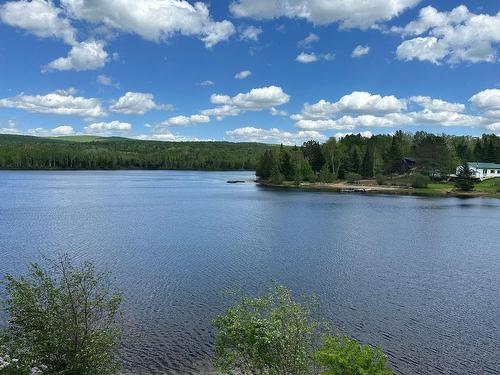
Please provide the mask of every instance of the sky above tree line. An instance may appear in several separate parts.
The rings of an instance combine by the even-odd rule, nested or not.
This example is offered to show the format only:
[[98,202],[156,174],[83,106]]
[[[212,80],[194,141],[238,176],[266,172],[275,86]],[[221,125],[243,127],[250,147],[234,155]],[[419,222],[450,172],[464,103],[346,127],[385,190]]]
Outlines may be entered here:
[[195,140],[251,141],[296,144],[311,139],[323,141],[332,136],[359,133],[365,135],[394,133],[397,129],[413,132],[421,130],[437,133],[480,135],[484,133],[500,133],[500,5],[497,1],[477,0],[460,1],[390,0],[240,0],[196,2],[183,0],[34,0],[30,1],[0,1],[0,133],[52,136],[86,134],[172,141]]

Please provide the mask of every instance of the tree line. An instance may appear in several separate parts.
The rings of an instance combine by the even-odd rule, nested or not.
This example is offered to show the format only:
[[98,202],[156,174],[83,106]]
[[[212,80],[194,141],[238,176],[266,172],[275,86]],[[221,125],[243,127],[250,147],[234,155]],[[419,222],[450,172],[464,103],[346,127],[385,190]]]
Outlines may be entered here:
[[411,134],[398,131],[393,135],[378,135],[368,138],[358,135],[348,135],[339,140],[331,138],[323,144],[313,141],[306,142],[300,147],[288,147],[255,143],[203,142],[166,142],[137,140],[122,138],[79,137],[57,138],[46,138],[11,135],[0,135],[0,169],[155,169],[220,170],[255,170],[260,178],[269,179],[272,175],[275,180],[315,181],[319,179],[326,182],[335,179],[343,179],[355,176],[370,178],[379,175],[397,175],[414,166],[419,172],[434,177],[452,172],[464,161],[475,161],[500,163],[500,138],[492,134],[479,137],[465,136],[438,135],[422,132]]
[[286,180],[298,182],[304,181],[317,182],[330,182],[336,179],[349,179],[372,178],[377,176],[400,175],[411,169],[435,179],[454,173],[457,167],[467,161],[475,161],[500,163],[500,138],[493,134],[485,134],[480,137],[444,135],[437,135],[420,131],[413,134],[398,131],[393,135],[375,135],[368,139],[358,134],[348,135],[338,140],[332,137],[323,144],[313,141],[307,141],[300,147],[281,147],[277,149],[266,150],[259,158],[255,172],[259,178],[277,183]]
[[137,140],[122,138],[96,138],[86,142],[58,139],[52,139],[23,136],[0,135],[0,169],[135,169],[208,170],[255,170],[258,156],[264,151],[274,146],[255,143],[207,142],[166,142]]

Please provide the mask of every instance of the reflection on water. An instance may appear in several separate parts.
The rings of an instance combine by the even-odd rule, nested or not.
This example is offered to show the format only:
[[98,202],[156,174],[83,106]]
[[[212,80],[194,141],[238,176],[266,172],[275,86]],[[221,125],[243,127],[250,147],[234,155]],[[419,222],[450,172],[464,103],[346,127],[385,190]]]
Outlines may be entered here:
[[102,265],[111,269],[126,296],[127,340],[120,354],[128,374],[206,374],[209,370],[213,336],[211,321],[227,304],[223,293],[226,288],[238,288],[250,293],[261,291],[272,278],[298,292],[317,293],[321,302],[321,313],[338,328],[365,342],[384,347],[396,372],[407,374],[500,374],[500,201],[488,199],[469,200],[284,191],[259,188],[252,183],[226,184],[227,179],[253,179],[250,172],[213,173],[203,172],[128,171],[98,172],[0,172],[0,273],[24,271],[28,262],[59,252],[69,252],[79,257],[96,259]]

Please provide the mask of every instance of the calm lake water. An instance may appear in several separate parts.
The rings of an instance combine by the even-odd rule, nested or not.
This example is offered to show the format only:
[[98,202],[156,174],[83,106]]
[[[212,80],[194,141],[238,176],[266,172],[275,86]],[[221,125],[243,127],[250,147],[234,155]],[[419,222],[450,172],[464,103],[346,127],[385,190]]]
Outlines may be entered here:
[[229,185],[227,179],[253,180],[252,172],[103,171],[99,172],[0,172],[0,274],[23,272],[29,262],[63,252],[94,260],[113,271],[117,284],[125,293],[127,337],[121,356],[127,374],[205,374],[209,372],[213,333],[210,322],[228,303],[223,290],[230,288],[252,293],[261,292],[272,279],[284,284],[296,292],[317,293],[321,306],[321,315],[338,328],[366,343],[383,346],[397,374],[500,374],[500,199],[450,199],[283,191],[261,188],[252,183]]

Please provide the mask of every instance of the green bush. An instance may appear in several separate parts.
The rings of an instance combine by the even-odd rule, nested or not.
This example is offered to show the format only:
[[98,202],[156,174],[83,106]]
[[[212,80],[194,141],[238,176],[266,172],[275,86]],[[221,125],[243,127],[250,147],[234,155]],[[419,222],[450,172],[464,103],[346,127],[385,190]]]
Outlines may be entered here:
[[272,184],[274,184],[279,185],[283,183],[284,179],[284,175],[280,173],[276,173],[272,175],[271,176],[269,180]]
[[325,183],[329,183],[333,182],[334,178],[334,176],[333,174],[326,164],[321,168],[319,179],[320,181]]
[[325,343],[316,355],[319,363],[324,370],[320,373],[323,375],[388,375],[394,373],[386,367],[386,355],[379,349],[374,349],[368,345],[362,345],[355,340],[345,337],[330,337],[326,338]]
[[263,296],[254,298],[244,296],[233,306],[215,320],[214,325],[218,332],[216,339],[214,365],[223,374],[239,374],[243,375],[266,374],[312,375],[315,361],[313,344],[317,333],[318,323],[312,319],[310,311],[294,299],[291,292],[284,287],[276,285],[268,290]]
[[314,173],[312,173],[307,176],[306,180],[312,183],[314,183],[318,182],[318,176]]
[[414,188],[427,188],[431,181],[429,177],[421,174],[415,174],[411,176],[411,186]]
[[350,183],[352,183],[356,181],[358,181],[362,179],[362,176],[359,174],[353,172],[349,172],[345,174],[345,180]]
[[262,296],[254,298],[243,296],[214,321],[214,325],[217,330],[215,350],[214,365],[224,375],[253,375],[257,374],[280,375],[389,375],[393,372],[386,367],[386,357],[382,351],[343,336],[326,336],[326,323],[314,319],[315,301],[306,299],[304,303],[300,303],[287,288],[275,284]]
[[0,333],[0,356],[4,351],[17,360],[15,365],[9,365],[6,371],[12,371],[12,374],[34,374],[34,367],[41,369],[43,374],[103,374],[110,375],[119,373],[119,366],[115,358],[115,351],[119,343],[121,328],[119,322],[120,295],[113,292],[110,286],[108,273],[99,273],[89,261],[77,268],[66,257],[54,264],[53,270],[47,271],[37,264],[32,264],[29,274],[16,278],[7,274],[5,286],[6,294],[5,306],[9,316],[9,325]]
[[376,180],[376,181],[378,185],[382,185],[386,184],[386,177],[384,175],[380,174],[379,174],[375,176]]

